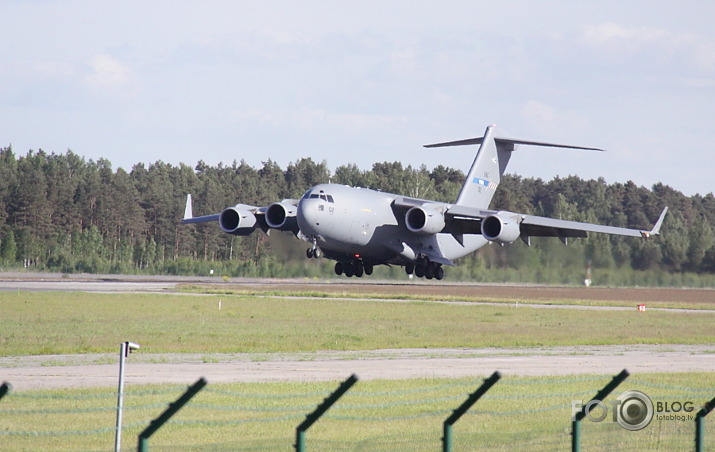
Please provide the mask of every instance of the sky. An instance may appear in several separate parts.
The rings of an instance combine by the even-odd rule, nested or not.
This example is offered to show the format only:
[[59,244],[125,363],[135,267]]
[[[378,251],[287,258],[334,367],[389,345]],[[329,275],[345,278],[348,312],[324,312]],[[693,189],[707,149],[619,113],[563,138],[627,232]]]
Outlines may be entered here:
[[715,2],[705,1],[430,1],[236,1],[230,0],[186,1],[0,0],[0,148],[10,145],[16,154],[24,155],[30,150],[60,154],[69,150],[89,160],[109,159],[114,169],[159,161],[194,166],[201,160],[211,165],[243,160],[257,168],[270,159],[284,167],[303,158],[326,163],[331,170],[350,162],[365,170],[377,162],[394,162],[431,169],[440,164],[467,172],[474,157],[475,147],[423,148],[424,144],[481,136],[487,125],[494,124],[516,138],[603,148],[607,153],[521,146],[506,172],[547,180],[574,175],[587,179],[603,177],[608,183],[632,181],[647,188],[660,181],[688,195],[712,193],[715,189],[715,28]]

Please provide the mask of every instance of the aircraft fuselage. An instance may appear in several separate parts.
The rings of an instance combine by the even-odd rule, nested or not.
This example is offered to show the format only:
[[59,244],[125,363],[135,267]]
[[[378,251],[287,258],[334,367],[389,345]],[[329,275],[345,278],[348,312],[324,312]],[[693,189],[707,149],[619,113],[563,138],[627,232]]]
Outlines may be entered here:
[[381,264],[386,263],[403,265],[414,260],[421,255],[441,255],[447,261],[461,257],[472,252],[488,242],[480,235],[465,236],[462,245],[450,233],[422,234],[411,232],[406,228],[404,215],[392,206],[398,195],[362,188],[357,188],[334,184],[320,184],[308,190],[298,204],[296,215],[301,232],[329,257],[338,260],[360,259],[373,264]]

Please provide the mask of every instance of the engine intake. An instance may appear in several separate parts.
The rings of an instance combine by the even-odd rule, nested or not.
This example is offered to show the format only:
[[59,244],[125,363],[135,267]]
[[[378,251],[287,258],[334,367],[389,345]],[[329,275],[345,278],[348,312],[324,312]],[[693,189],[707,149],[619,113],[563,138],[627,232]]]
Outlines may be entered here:
[[270,205],[266,210],[265,217],[266,224],[271,228],[286,231],[291,231],[297,228],[296,209],[294,205],[277,202]]
[[406,227],[412,232],[420,234],[435,234],[441,232],[445,226],[445,222],[443,214],[432,209],[416,206],[409,209],[405,216]]
[[520,235],[520,227],[516,216],[510,215],[500,214],[490,215],[482,220],[481,227],[482,234],[487,240],[502,244],[507,243],[511,243],[517,239]]
[[222,211],[219,217],[219,224],[222,230],[225,232],[236,235],[243,236],[251,234],[256,227],[257,223],[257,219],[251,212],[234,207],[229,207]]

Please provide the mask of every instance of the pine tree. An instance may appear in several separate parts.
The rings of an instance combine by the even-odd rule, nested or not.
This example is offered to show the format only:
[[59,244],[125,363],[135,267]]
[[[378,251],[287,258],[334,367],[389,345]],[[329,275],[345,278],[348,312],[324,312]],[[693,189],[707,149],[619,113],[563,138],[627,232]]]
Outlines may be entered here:
[[0,260],[3,264],[8,265],[15,264],[17,257],[17,245],[15,239],[14,233],[12,230],[8,230],[8,231],[2,238],[0,242]]

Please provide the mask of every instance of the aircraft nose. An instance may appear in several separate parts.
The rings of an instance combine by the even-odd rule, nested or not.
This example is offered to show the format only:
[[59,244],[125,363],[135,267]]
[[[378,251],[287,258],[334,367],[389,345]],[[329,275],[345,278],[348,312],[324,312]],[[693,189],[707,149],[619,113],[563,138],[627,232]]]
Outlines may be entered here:
[[304,234],[316,234],[316,227],[319,226],[318,211],[318,205],[321,200],[313,199],[304,199],[299,202],[297,216],[300,229]]

